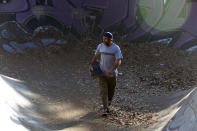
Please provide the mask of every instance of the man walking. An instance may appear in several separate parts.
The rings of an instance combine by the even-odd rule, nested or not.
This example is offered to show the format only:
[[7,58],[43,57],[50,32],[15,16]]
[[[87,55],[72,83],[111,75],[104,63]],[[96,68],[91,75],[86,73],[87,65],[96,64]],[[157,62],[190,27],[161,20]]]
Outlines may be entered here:
[[113,35],[109,32],[105,32],[103,35],[103,43],[100,43],[97,47],[96,52],[95,50],[95,55],[92,59],[91,63],[89,67],[89,71],[91,72],[93,71],[92,64],[97,61],[100,55],[100,67],[103,73],[103,75],[98,77],[99,79],[100,95],[101,97],[104,110],[103,115],[105,116],[109,113],[109,109],[108,106],[110,106],[114,95],[116,84],[118,73],[117,67],[121,64],[121,59],[123,59],[123,57],[120,48],[117,44],[113,43]]

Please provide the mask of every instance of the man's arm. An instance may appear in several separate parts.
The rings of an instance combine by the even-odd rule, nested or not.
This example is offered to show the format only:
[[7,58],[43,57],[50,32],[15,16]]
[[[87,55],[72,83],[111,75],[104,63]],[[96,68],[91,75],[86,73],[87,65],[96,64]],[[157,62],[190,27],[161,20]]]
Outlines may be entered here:
[[95,62],[96,62],[99,57],[99,55],[95,55],[92,59],[90,65],[91,65]]
[[121,59],[116,59],[115,64],[113,67],[110,72],[112,72],[117,68],[118,68],[121,63]]
[[107,73],[106,75],[108,76],[112,75],[112,74],[117,67],[118,69],[118,67],[121,63],[121,59],[116,59],[115,64],[112,69],[108,72]]
[[96,49],[94,54],[95,54],[93,58],[92,59],[91,63],[89,64],[91,65],[95,62],[96,62],[99,57],[100,53],[100,48],[101,44],[100,43],[97,47],[97,49]]
[[123,58],[120,48],[119,47],[119,45],[115,54],[116,61],[115,62],[115,66],[114,64],[112,68],[108,73],[107,71],[107,76],[110,76],[112,74],[114,73],[112,72],[116,71],[114,70],[118,68],[118,67],[121,63],[121,59],[123,59]]
[[118,67],[121,63],[121,59],[123,59],[123,57],[119,46],[117,46],[117,50],[115,54],[115,58],[116,58],[115,64],[111,70],[112,73],[117,67],[118,69]]
[[101,45],[100,43],[97,47],[96,51],[95,49],[95,54],[90,63],[89,67],[89,71],[92,72],[93,71],[92,66],[93,63],[96,62],[99,57],[100,53],[99,48],[100,50],[100,45]]

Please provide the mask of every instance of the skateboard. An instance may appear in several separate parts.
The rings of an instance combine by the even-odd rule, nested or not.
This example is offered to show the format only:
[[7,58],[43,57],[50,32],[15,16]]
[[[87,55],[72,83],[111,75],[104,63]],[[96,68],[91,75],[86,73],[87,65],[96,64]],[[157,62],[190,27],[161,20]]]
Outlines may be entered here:
[[104,76],[104,74],[101,69],[100,66],[99,62],[97,61],[92,64],[93,71],[91,73],[91,77],[95,77]]

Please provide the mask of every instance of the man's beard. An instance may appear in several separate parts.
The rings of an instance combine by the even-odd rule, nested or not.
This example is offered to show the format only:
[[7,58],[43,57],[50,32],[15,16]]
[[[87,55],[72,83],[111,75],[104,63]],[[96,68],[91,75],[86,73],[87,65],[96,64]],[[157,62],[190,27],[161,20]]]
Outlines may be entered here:
[[110,46],[110,42],[105,42],[106,47],[107,46]]

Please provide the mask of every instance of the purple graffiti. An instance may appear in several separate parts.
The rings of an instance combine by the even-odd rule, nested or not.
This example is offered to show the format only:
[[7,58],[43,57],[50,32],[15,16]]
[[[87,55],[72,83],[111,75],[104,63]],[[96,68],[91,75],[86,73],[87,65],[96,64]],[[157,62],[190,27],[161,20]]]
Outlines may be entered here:
[[49,24],[55,22],[53,25],[54,27],[58,23],[60,24],[59,29],[65,30],[69,29],[74,35],[80,36],[81,34],[90,32],[94,34],[101,34],[105,30],[112,30],[117,33],[121,34],[126,40],[133,41],[152,41],[156,42],[162,41],[162,39],[170,39],[170,42],[168,44],[177,48],[189,48],[192,46],[191,42],[197,41],[197,19],[196,15],[197,7],[197,3],[191,1],[189,2],[185,0],[165,0],[147,0],[149,1],[141,0],[96,0],[39,0],[42,4],[38,4],[38,0],[11,0],[7,3],[0,3],[0,10],[1,14],[8,13],[14,13],[16,22],[17,22],[24,26],[28,29],[31,24],[36,26],[31,26],[31,30],[34,30],[37,26],[41,26],[45,24]]
[[109,2],[110,4],[108,8],[104,10],[104,14],[101,22],[102,27],[105,28],[109,27],[119,22],[127,16],[128,7],[127,3],[128,5],[128,0],[121,1],[119,0],[110,0]]
[[29,9],[28,6],[29,8],[28,3],[28,1],[26,0],[12,0],[9,2],[4,4],[0,4],[0,12],[4,13],[8,13],[19,12],[25,11]]

